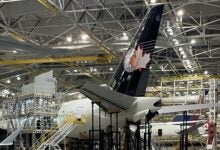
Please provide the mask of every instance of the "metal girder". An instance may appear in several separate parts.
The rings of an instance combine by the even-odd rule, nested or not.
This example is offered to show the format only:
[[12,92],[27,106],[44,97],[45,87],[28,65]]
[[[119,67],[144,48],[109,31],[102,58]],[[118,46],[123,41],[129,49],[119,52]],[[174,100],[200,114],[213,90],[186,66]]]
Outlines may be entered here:
[[55,15],[59,12],[58,8],[57,8],[49,2],[47,1],[49,0],[38,0],[38,2],[48,9],[53,15]]
[[78,26],[82,31],[86,33],[95,44],[96,46],[107,53],[107,54],[111,54],[115,57],[117,57],[117,55],[113,52],[115,51],[113,51],[100,40],[91,33],[89,33],[91,32],[87,30],[81,26],[78,25]]
[[0,60],[0,65],[17,65],[32,64],[49,63],[56,63],[73,62],[79,62],[88,61],[103,62],[107,62],[112,60],[112,56],[110,55],[97,55],[95,56],[78,56],[62,57],[58,57],[42,58],[26,59],[7,60]]
[[0,23],[0,27],[10,32],[13,38],[15,37],[16,41],[17,39],[17,38],[21,40],[22,39],[26,40],[36,45],[40,45],[39,44],[35,42],[36,41],[30,39],[23,35],[19,33],[13,29],[4,25]]

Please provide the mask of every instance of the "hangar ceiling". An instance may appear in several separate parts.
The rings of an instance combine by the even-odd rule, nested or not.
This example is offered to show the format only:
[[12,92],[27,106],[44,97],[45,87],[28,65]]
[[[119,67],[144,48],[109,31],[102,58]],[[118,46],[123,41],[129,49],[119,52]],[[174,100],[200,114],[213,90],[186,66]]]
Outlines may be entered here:
[[[0,89],[9,89],[15,92],[23,84],[31,82],[33,76],[48,70],[54,70],[55,76],[58,80],[60,87],[58,89],[64,91],[73,90],[81,85],[86,81],[94,79],[108,84],[121,58],[128,47],[136,31],[147,11],[154,5],[153,0],[58,0],[0,0],[0,65],[1,69],[0,76]],[[156,80],[161,76],[192,74],[203,74],[206,70],[208,74],[219,75],[220,51],[220,4],[219,0],[157,0],[156,3],[165,3],[165,9],[154,54],[151,72],[151,77]],[[12,83],[7,83],[8,79]],[[73,61],[66,61],[70,59]]]

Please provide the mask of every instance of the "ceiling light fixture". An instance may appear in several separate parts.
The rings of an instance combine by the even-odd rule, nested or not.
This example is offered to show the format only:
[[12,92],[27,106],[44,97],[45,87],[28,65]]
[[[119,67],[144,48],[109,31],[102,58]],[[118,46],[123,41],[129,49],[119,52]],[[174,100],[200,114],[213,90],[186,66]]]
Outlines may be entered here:
[[181,47],[179,47],[179,51],[182,52],[183,50],[183,48]]
[[10,82],[11,84],[11,79],[10,81],[9,79],[5,82],[9,84]]
[[193,44],[197,43],[196,42],[193,38],[190,43]]
[[156,3],[156,0],[150,0],[151,3]]
[[127,33],[125,32],[123,32],[123,36],[127,36]]
[[168,28],[167,31],[169,32],[173,32],[172,28]]
[[89,36],[86,34],[82,34],[81,37],[82,40],[87,40]]
[[82,97],[82,95],[80,93],[78,96],[78,99],[81,99]]
[[13,50],[13,53],[17,53],[17,51],[15,50]]
[[72,42],[72,36],[67,36],[66,39],[67,42]]
[[205,72],[204,70],[204,74],[207,75],[208,73],[207,69]]
[[111,71],[113,71],[113,68],[111,67],[108,69]]
[[183,55],[185,54],[184,51],[181,51],[180,54]]
[[128,40],[129,39],[127,33],[125,32],[123,32],[123,35],[122,40]]
[[16,80],[17,78],[17,80],[21,80],[20,76],[17,76]]
[[184,12],[181,8],[180,10],[177,11],[177,16],[181,16],[179,17],[183,16]]
[[169,32],[169,35],[174,35],[174,33],[173,32]]

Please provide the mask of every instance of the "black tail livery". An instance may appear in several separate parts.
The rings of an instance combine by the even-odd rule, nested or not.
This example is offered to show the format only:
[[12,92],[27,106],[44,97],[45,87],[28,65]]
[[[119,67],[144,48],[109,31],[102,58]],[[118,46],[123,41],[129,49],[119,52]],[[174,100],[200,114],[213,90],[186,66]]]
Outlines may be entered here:
[[152,8],[147,15],[147,16],[143,21],[142,25],[139,28],[139,30],[136,36],[136,37],[127,51],[114,76],[115,84],[113,90],[114,90],[121,93],[132,96],[144,96],[150,72],[149,68],[151,63],[151,58],[152,53],[154,50],[157,38],[164,6],[165,5],[159,5]]

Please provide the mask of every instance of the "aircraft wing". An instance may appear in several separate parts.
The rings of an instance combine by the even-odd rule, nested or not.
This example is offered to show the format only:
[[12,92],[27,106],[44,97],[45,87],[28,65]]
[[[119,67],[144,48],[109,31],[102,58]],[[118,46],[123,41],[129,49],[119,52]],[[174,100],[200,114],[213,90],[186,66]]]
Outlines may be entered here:
[[172,113],[177,112],[181,112],[191,110],[195,110],[209,108],[216,107],[220,107],[220,103],[211,103],[207,104],[199,104],[183,105],[167,106],[162,106],[158,111],[159,114]]
[[128,109],[129,106],[136,100],[134,97],[130,96],[114,91],[111,90],[104,87],[101,87],[95,84],[91,83],[86,83],[79,91],[88,97],[95,103],[101,107],[104,111],[111,112],[120,112],[120,111]]

